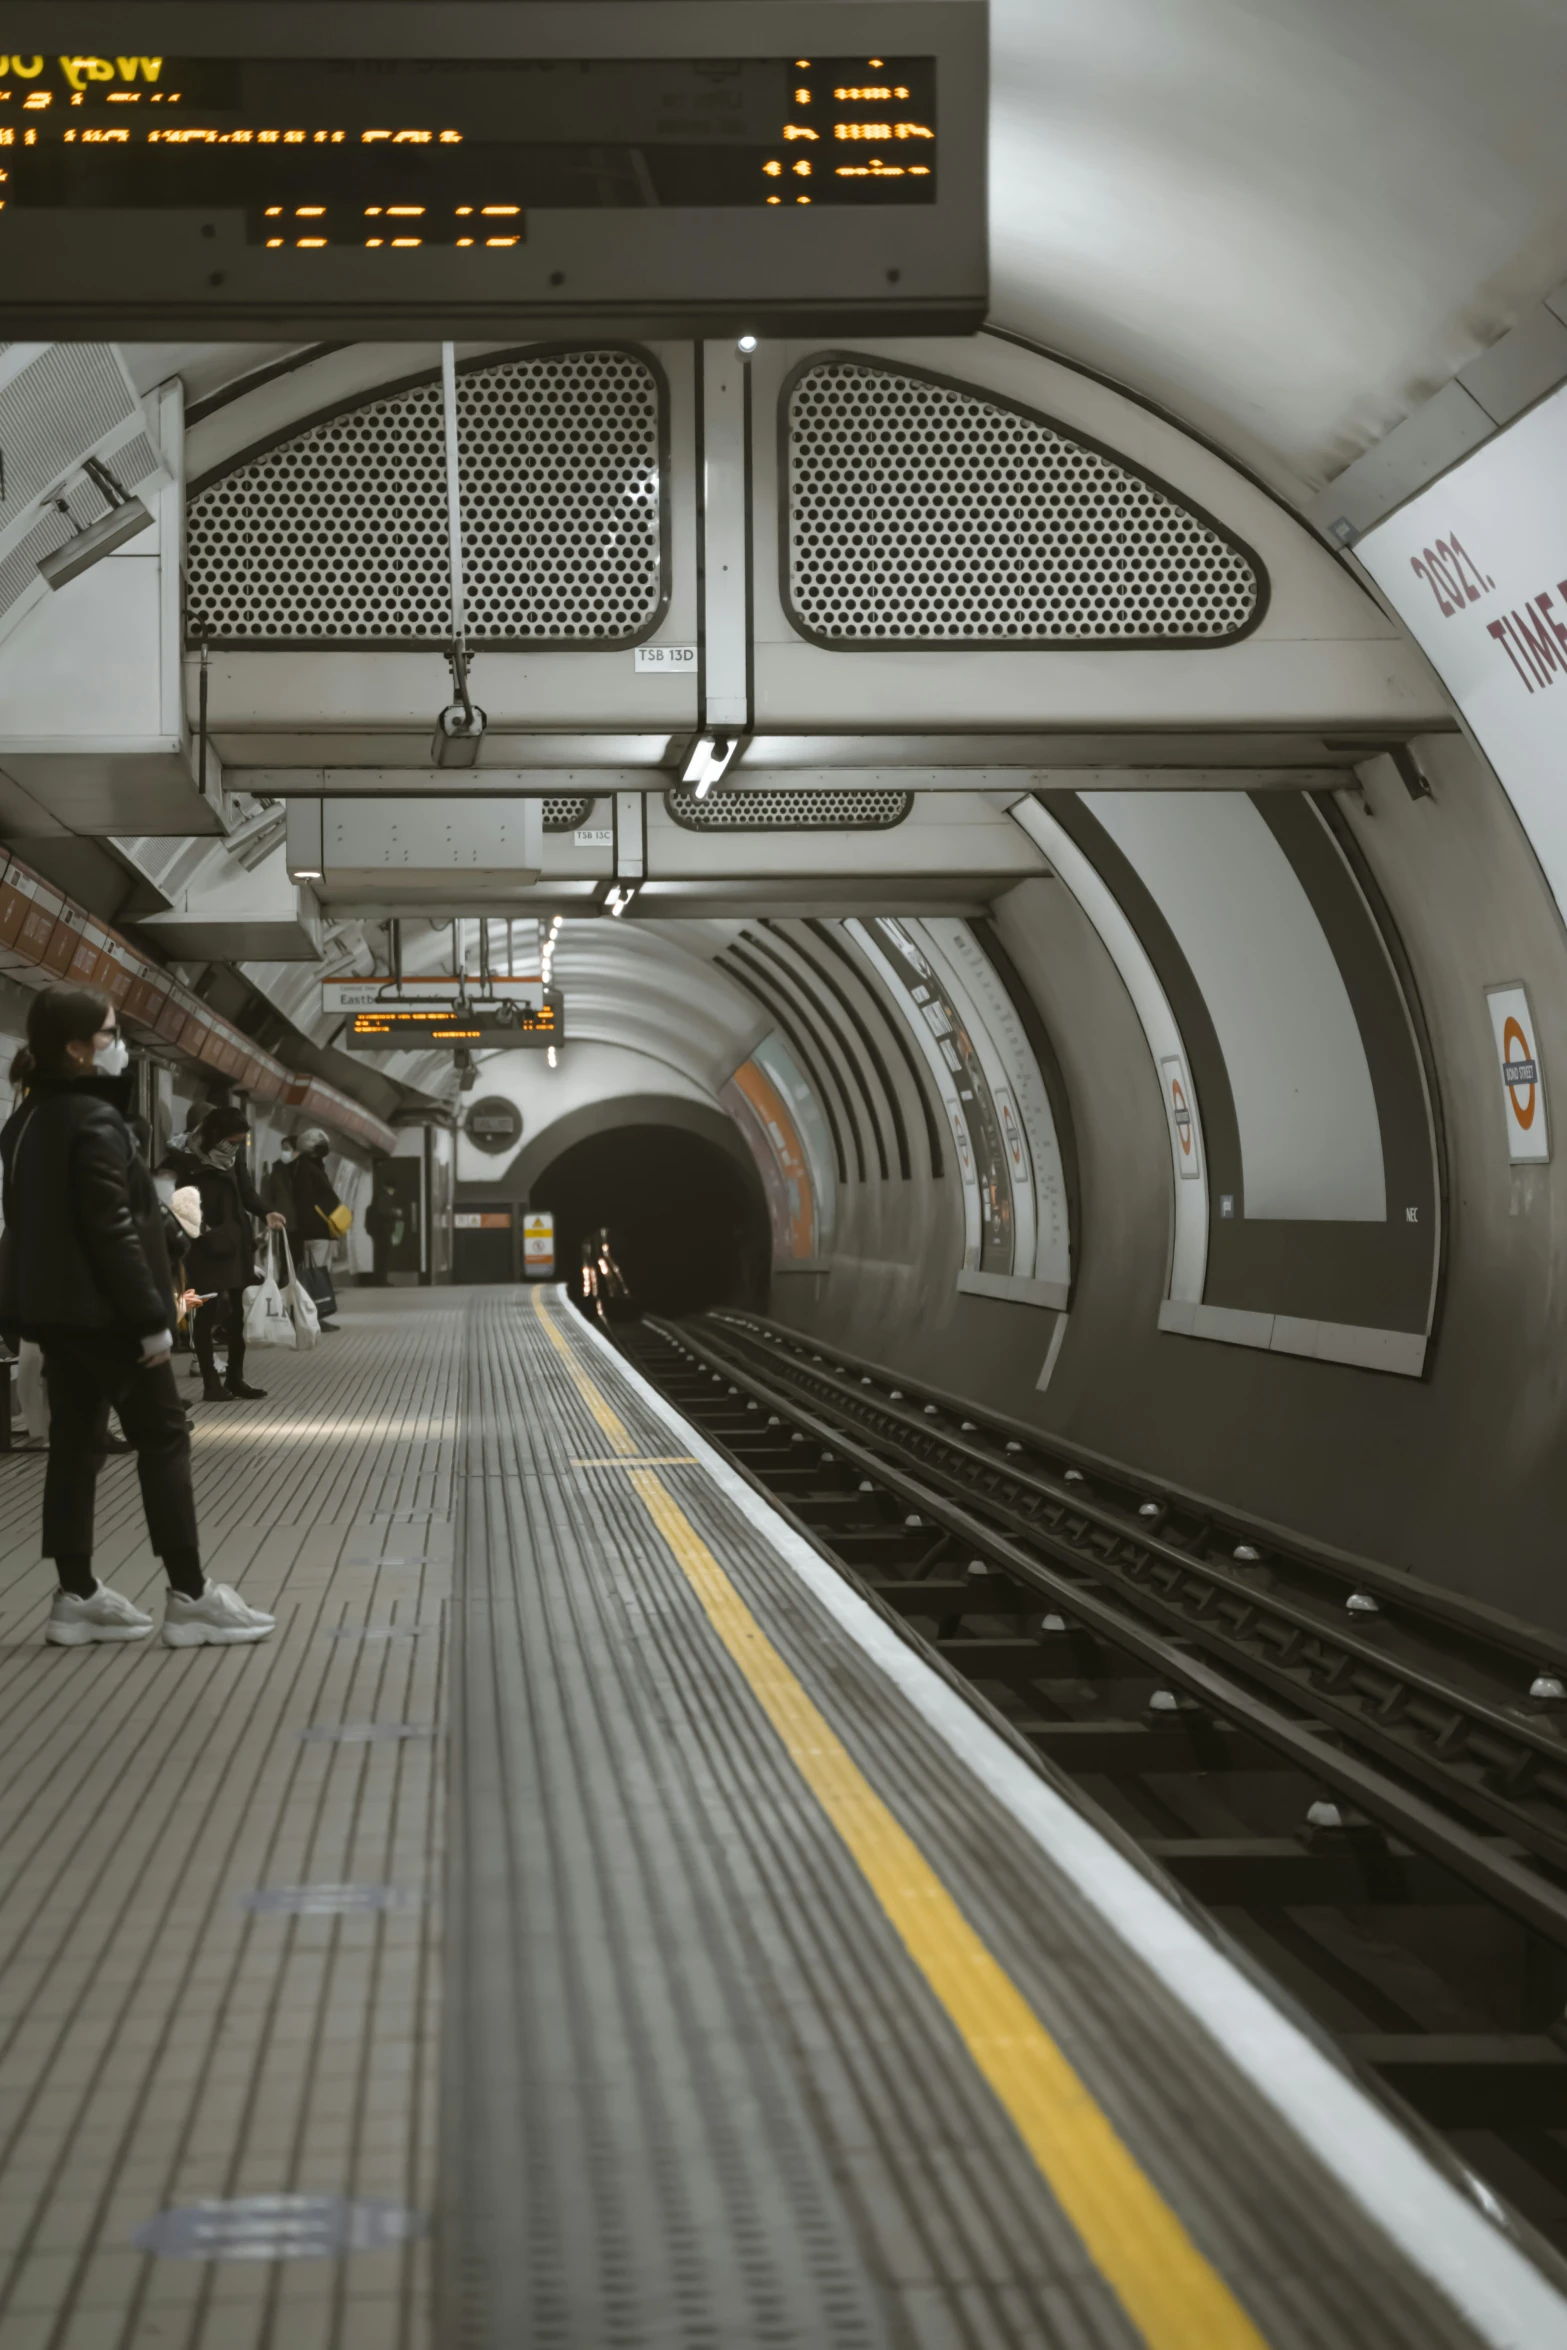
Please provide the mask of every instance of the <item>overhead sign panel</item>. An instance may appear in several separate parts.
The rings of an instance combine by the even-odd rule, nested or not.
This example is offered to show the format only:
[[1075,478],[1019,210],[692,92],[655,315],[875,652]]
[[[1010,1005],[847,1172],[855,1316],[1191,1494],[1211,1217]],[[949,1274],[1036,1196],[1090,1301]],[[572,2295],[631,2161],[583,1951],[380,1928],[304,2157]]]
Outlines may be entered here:
[[341,1041],[352,1049],[376,1051],[455,1050],[474,1047],[516,1049],[558,1045],[565,1039],[561,996],[551,992],[540,1007],[521,1004],[470,1006],[389,1003],[351,1013]]
[[1355,551],[1425,651],[1473,729],[1523,823],[1559,904],[1567,915],[1567,786],[1563,778],[1562,743],[1567,714],[1567,390],[1559,390],[1357,541]]
[[373,974],[366,977],[322,979],[322,1010],[329,1016],[401,1006],[441,1010],[456,1006],[460,992],[471,1000],[475,995],[487,1002],[542,1007],[545,995],[542,977],[490,977],[482,982],[474,979],[461,983],[453,976],[425,976],[401,986],[388,977]]
[[573,8],[413,3],[370,15],[357,0],[228,11],[171,0],[139,6],[0,6],[0,322],[7,332],[252,334],[263,329],[450,332],[460,324],[582,326],[641,332],[972,331],[985,306],[986,0],[756,0],[741,11],[716,0],[582,0]]

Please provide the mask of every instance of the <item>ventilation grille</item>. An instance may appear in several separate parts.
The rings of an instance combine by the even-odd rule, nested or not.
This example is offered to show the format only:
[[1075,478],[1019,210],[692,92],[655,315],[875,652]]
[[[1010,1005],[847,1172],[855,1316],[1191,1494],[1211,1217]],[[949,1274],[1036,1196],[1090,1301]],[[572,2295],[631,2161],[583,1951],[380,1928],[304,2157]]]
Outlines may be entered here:
[[832,647],[1130,648],[1228,643],[1255,627],[1267,605],[1260,563],[1171,491],[1035,414],[938,379],[848,359],[807,364],[785,394],[790,617],[801,634]]
[[695,831],[883,831],[902,823],[912,808],[912,793],[880,790],[738,789],[718,791],[699,801],[686,789],[671,790],[665,794],[665,807],[676,825]]
[[[655,630],[665,603],[664,518],[659,504],[665,422],[661,380],[647,359],[630,350],[584,347],[463,371],[457,389],[468,634],[477,645],[591,650],[630,646]],[[440,384],[426,382],[334,416],[244,462],[191,498],[188,519],[189,628],[193,639],[234,647],[402,648],[445,644],[451,632],[444,430]]]
[[112,345],[53,343],[0,388],[0,446],[5,452],[5,482],[0,504],[0,528],[17,521],[30,501],[136,413],[137,405]]
[[595,805],[595,799],[588,795],[545,796],[542,802],[543,818],[543,831],[547,834],[561,834],[573,832],[588,821]]

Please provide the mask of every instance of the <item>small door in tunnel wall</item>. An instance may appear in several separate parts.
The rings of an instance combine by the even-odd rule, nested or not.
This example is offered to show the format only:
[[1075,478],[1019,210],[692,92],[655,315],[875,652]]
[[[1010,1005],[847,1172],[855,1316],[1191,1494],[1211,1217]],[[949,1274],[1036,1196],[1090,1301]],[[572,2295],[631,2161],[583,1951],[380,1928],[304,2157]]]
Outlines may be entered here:
[[482,1283],[508,1283],[515,1279],[515,1240],[513,1208],[503,1203],[460,1205],[454,1212],[453,1279],[457,1284]]

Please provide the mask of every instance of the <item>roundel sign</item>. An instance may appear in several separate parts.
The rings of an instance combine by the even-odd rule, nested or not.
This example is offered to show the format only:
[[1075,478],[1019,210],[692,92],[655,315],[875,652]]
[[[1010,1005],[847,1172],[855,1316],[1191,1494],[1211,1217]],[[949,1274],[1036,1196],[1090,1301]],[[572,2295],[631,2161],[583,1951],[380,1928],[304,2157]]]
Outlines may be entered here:
[[1170,1120],[1177,1169],[1182,1178],[1197,1179],[1200,1175],[1197,1134],[1188,1078],[1179,1056],[1170,1056],[1161,1061],[1160,1066],[1165,1088],[1166,1106]]
[[1499,1071],[1504,1121],[1512,1164],[1549,1160],[1550,1150],[1543,1077],[1533,1016],[1526,989],[1519,984],[1487,990],[1487,1001]]
[[474,1147],[487,1155],[503,1156],[511,1152],[521,1140],[524,1124],[522,1113],[513,1101],[501,1096],[487,1096],[476,1100],[469,1106],[464,1121],[464,1133]]

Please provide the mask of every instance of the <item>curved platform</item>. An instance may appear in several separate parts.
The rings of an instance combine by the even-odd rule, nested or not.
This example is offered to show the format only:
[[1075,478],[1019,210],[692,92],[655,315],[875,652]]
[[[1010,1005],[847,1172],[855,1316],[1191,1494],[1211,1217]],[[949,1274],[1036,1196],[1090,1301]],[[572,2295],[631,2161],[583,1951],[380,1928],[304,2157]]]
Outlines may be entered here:
[[911,2345],[1149,2344],[1156,2350],[1567,2341],[1567,2311],[1554,2291],[1345,2074],[662,1400],[557,1295],[479,1300],[472,1319],[454,1665],[455,1774],[446,2195],[450,2340],[465,2343]]
[[[337,1341],[267,1365],[267,1404],[198,1411],[197,1480],[213,1566],[280,1613],[275,1643],[227,1655],[45,1651],[33,1527],[41,1462],[5,1463],[0,1645],[7,1764],[0,1852],[0,2340],[7,2350],[1126,2350],[1423,2350],[1567,2344],[1567,2309],[1553,2283],[1139,1865],[640,1379],[556,1292],[360,1294]],[[128,1463],[104,1476],[100,1565],[135,1597],[155,1590]]]

